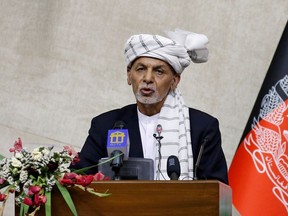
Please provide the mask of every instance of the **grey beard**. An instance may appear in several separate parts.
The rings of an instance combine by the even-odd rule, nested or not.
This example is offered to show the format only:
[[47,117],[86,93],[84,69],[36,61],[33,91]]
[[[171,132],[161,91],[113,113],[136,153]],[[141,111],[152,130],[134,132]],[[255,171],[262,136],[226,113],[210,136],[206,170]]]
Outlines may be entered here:
[[158,94],[151,96],[153,97],[148,97],[141,95],[140,91],[139,93],[138,91],[135,95],[136,100],[141,103],[144,104],[154,104],[159,102],[164,98],[160,97]]

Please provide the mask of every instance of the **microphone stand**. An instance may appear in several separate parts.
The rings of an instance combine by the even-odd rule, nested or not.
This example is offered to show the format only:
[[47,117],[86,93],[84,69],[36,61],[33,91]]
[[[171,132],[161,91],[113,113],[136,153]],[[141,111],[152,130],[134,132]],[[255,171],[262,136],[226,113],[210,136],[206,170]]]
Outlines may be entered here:
[[111,161],[110,165],[112,168],[112,169],[114,172],[113,180],[121,180],[121,176],[119,175],[120,171],[120,169],[123,165],[123,157],[124,157],[123,153],[119,150],[114,150],[111,154],[112,157],[116,157]]
[[158,168],[158,172],[161,173],[162,176],[161,169],[161,161],[162,157],[161,153],[160,149],[161,151],[161,141],[163,138],[164,137],[160,135],[160,132],[158,132],[158,136],[154,133],[153,135],[156,140],[157,140],[158,144],[158,149],[159,159]]

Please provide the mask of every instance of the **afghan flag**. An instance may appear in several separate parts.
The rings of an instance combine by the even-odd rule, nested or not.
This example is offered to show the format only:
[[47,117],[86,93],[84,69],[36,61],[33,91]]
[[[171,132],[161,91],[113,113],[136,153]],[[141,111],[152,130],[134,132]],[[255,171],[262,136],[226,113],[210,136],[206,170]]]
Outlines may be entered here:
[[242,216],[262,216],[266,215],[277,216],[288,215],[288,113],[288,24],[287,22],[283,33],[265,78],[248,121],[237,150],[232,161],[229,171],[229,183],[232,189],[232,201],[234,206]]

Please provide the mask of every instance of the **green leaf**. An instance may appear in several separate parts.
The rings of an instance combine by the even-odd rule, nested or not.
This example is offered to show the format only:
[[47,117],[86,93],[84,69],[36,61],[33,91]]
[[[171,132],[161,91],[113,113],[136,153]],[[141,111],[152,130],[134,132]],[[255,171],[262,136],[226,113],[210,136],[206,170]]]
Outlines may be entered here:
[[50,192],[46,192],[45,195],[47,199],[46,203],[45,204],[45,215],[47,216],[51,216],[51,192],[49,191]]
[[76,186],[82,190],[84,191],[88,191],[90,193],[100,197],[106,197],[112,195],[108,193],[108,190],[103,193],[97,192],[93,189],[95,188],[86,187],[79,185],[74,185]]
[[111,195],[108,193],[108,189],[106,192],[102,193],[100,193],[93,190],[95,189],[91,188],[87,188],[86,190],[90,193],[96,195],[100,197],[106,197]]
[[20,216],[21,216],[25,215],[23,213],[24,209],[24,205],[25,204],[21,203],[20,210]]
[[5,158],[4,156],[0,154],[0,160],[1,160]]
[[85,170],[86,171],[90,169],[106,163],[111,161],[116,158],[124,154],[124,153],[117,155],[113,157],[109,158],[106,160],[102,162],[95,165],[94,165],[80,169],[76,170],[70,170],[73,172],[77,174],[85,174]]
[[67,204],[74,216],[78,216],[75,206],[69,192],[66,187],[62,186],[57,180],[56,183],[56,184],[63,197]]
[[29,209],[29,206],[23,203],[21,203],[20,212],[20,216],[25,216],[27,213]]

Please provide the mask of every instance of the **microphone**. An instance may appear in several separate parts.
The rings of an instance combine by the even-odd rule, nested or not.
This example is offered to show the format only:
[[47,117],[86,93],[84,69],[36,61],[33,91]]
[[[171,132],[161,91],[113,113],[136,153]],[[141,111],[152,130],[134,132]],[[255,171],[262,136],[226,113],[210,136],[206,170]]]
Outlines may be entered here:
[[193,174],[193,180],[198,180],[197,171],[199,167],[202,156],[204,149],[205,145],[209,142],[209,139],[207,135],[203,140],[201,144],[198,156],[195,164],[195,168]]
[[129,145],[129,138],[128,129],[123,129],[125,125],[126,124],[122,121],[117,121],[111,130],[108,130],[107,145],[107,150],[108,156],[112,157],[116,157],[111,161],[110,165],[115,173],[115,180],[119,180],[120,177],[118,175],[120,169],[123,165],[123,160],[127,160],[128,159]]
[[160,173],[163,177],[165,179],[161,171],[161,161],[162,157],[161,152],[161,139],[163,139],[163,136],[161,136],[162,129],[162,125],[160,124],[158,124],[156,128],[157,135],[155,132],[153,135],[156,140],[157,140],[158,144],[158,153],[159,157],[158,164],[158,171],[156,179],[160,179],[159,178]]
[[113,125],[113,129],[123,129],[125,127],[125,123],[124,122],[120,120],[120,121],[115,122],[114,127]]
[[179,160],[176,156],[172,155],[168,157],[167,162],[167,173],[170,178],[170,180],[178,180],[181,173],[181,170]]
[[158,124],[156,128],[157,135],[155,132],[153,135],[156,140],[160,143],[161,139],[163,139],[163,136],[161,136],[162,131],[163,129],[162,130],[162,125],[160,124]]
[[156,132],[158,133],[159,137],[162,131],[162,125],[160,124],[158,124],[156,128]]

